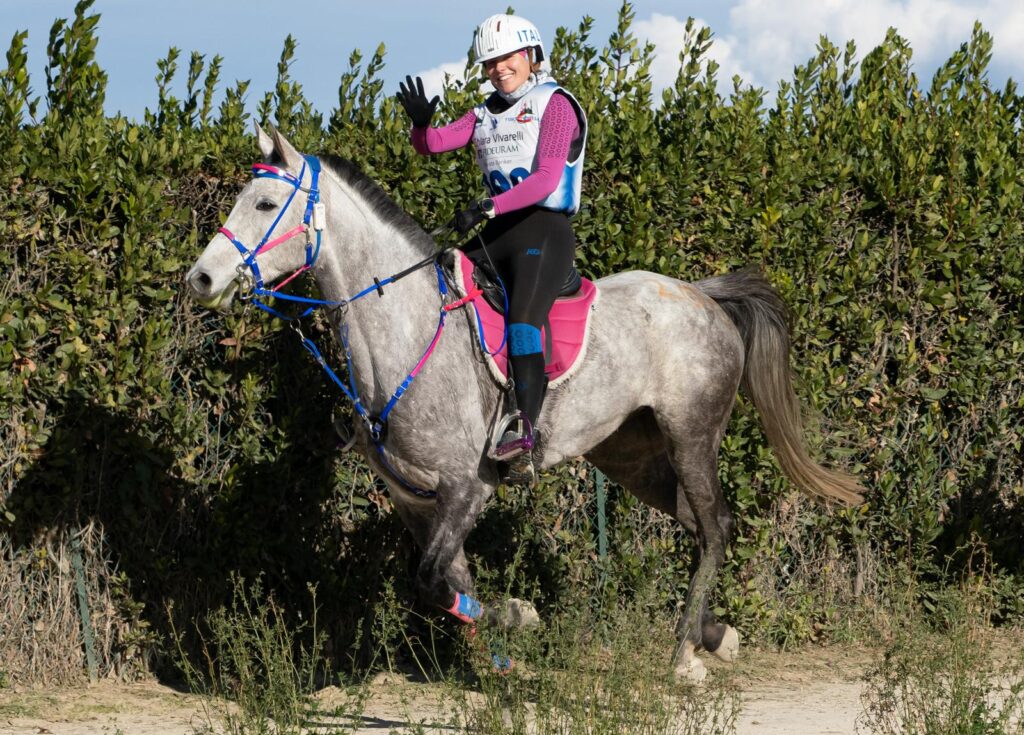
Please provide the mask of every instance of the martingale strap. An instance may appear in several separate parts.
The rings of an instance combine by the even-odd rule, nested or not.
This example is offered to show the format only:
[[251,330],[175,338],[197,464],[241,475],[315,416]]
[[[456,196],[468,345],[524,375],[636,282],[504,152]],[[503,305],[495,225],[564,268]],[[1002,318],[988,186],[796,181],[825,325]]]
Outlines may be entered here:
[[[394,392],[379,415],[373,416],[362,403],[354,378],[355,374],[347,325],[343,323],[339,329],[339,337],[343,348],[349,381],[347,386],[328,364],[315,344],[297,329],[301,342],[331,379],[351,402],[355,411],[366,426],[383,465],[405,489],[420,497],[433,498],[437,495],[436,491],[422,489],[409,482],[391,465],[386,456],[384,444],[387,423],[389,416],[434,352],[443,331],[448,313],[466,302],[465,298],[451,305],[443,303],[450,292],[442,270],[435,257],[434,262],[439,293],[442,299],[438,323],[434,336],[415,366]],[[394,281],[393,277],[382,281],[375,280],[375,286],[365,289],[351,299],[349,303],[377,290],[377,286]]]

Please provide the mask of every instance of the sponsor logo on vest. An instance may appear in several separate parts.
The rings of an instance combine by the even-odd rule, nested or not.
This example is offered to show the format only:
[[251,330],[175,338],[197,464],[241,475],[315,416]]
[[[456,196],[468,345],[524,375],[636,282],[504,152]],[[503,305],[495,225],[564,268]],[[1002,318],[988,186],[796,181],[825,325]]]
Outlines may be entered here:
[[534,114],[531,106],[529,102],[525,102],[522,109],[515,118],[518,123],[528,123],[534,121]]
[[506,143],[523,142],[525,139],[525,135],[523,131],[515,131],[517,132],[503,134],[497,132],[485,140],[485,145],[491,142],[500,143]]
[[520,150],[520,144],[525,143],[525,135],[523,131],[517,131],[513,133],[493,133],[479,141],[479,149],[489,155],[514,153]]

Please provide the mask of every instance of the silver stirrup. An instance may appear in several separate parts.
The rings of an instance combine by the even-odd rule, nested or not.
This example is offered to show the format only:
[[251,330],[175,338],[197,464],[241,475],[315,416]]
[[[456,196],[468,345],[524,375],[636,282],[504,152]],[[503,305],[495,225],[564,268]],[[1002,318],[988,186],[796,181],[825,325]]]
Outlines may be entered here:
[[532,449],[532,427],[526,415],[519,410],[508,414],[500,420],[495,429],[487,455],[490,459],[498,461],[505,461],[521,454],[521,451],[512,456],[500,454],[497,451],[501,441],[505,434],[513,424],[519,423],[519,435],[525,438],[530,437],[530,446],[526,449]]

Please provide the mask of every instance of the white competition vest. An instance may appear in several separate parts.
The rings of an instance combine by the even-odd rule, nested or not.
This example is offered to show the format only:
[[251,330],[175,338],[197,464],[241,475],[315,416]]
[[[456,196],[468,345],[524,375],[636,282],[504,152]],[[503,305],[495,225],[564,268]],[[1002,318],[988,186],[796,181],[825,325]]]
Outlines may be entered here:
[[477,163],[483,172],[484,184],[493,197],[508,190],[533,172],[538,146],[541,119],[553,93],[560,92],[569,99],[575,109],[580,127],[579,138],[571,143],[568,160],[555,190],[537,205],[543,208],[573,214],[579,210],[587,126],[585,115],[577,100],[553,80],[536,86],[504,112],[493,115],[483,103],[474,109],[478,121],[473,134]]

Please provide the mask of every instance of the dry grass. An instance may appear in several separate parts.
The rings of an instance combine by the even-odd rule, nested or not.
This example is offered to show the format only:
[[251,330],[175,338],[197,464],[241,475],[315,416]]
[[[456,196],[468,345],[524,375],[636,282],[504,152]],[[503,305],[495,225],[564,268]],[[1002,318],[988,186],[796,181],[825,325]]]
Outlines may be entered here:
[[[68,685],[82,682],[87,668],[81,617],[72,562],[72,530],[51,534],[31,548],[14,548],[8,534],[0,536],[0,684],[30,683],[45,685]],[[112,675],[124,676],[139,670],[142,662],[133,656],[126,656],[121,644],[127,623],[117,609],[113,565],[106,555],[102,529],[93,523],[77,532],[81,541],[85,580],[98,672],[101,677]]]

